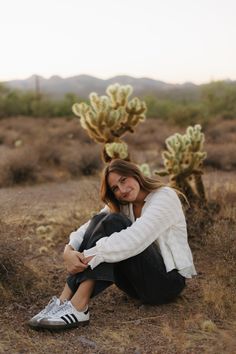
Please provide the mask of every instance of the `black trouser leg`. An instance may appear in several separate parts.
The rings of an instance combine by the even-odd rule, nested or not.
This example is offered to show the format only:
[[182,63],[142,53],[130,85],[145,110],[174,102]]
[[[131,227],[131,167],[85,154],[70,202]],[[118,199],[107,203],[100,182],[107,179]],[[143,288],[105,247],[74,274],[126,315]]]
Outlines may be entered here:
[[114,269],[115,282],[117,286],[131,296],[140,299],[142,303],[150,304],[154,305],[164,303],[172,300],[182,291],[185,286],[185,278],[180,275],[176,269],[173,270],[167,273],[163,260],[157,245],[153,243],[141,253],[135,256],[115,264]]
[[[110,236],[112,233],[121,231],[131,225],[131,221],[126,217],[120,214],[116,213],[107,214],[105,213],[101,213],[96,215],[92,218],[88,227],[85,233],[83,241],[79,249],[79,252],[82,252],[86,249],[88,249],[96,245],[96,242],[101,238],[106,236]],[[95,288],[92,296],[96,295],[102,291],[114,282],[113,263],[103,263],[99,264],[95,269],[88,268],[84,271],[73,275],[68,275],[67,282],[71,290],[75,293],[80,283],[88,279],[92,279],[96,280]]]

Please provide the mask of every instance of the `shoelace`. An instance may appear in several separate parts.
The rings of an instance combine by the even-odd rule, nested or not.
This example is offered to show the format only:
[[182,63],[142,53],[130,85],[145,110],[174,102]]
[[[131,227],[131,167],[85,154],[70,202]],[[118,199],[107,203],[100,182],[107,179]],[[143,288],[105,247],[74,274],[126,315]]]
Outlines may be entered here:
[[49,302],[46,306],[41,312],[41,314],[45,314],[45,313],[49,312],[50,309],[55,302],[57,298],[56,297],[55,295]]
[[71,309],[71,306],[68,300],[65,300],[63,303],[54,309],[51,309],[53,310],[49,313],[52,315],[52,314],[55,315],[59,312],[63,313],[62,314],[62,315],[67,312],[68,308],[68,305]]

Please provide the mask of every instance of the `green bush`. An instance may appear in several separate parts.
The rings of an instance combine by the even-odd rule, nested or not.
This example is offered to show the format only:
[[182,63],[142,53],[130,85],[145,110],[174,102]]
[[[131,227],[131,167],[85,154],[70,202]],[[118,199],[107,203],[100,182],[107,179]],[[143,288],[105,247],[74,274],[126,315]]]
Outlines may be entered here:
[[202,86],[201,92],[202,94],[202,100],[207,110],[208,115],[221,115],[226,118],[232,119],[236,117],[236,84],[232,82],[228,83],[224,81],[216,81]]
[[[186,89],[175,88],[170,90],[162,91],[152,95],[144,96],[143,98],[147,106],[147,117],[155,118],[159,118],[172,123],[183,126],[193,125],[199,123],[204,127],[211,120],[218,116],[230,120],[235,119],[236,115],[236,86],[235,82],[218,81],[192,88]],[[82,101],[74,94],[70,93],[66,94],[62,100],[54,100],[46,95],[38,94],[34,92],[26,92],[18,90],[11,90],[0,83],[0,118],[20,115],[38,117],[53,117],[72,116],[72,112],[71,108],[74,103]]]

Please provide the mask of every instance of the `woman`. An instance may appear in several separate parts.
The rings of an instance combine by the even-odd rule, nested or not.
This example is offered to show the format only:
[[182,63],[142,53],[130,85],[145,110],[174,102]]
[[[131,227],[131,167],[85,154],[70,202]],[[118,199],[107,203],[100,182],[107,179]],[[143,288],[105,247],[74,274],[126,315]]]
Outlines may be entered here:
[[70,234],[70,240],[64,251],[64,259],[69,275],[65,286],[59,298],[53,297],[49,304],[28,322],[31,327],[54,329],[64,329],[89,323],[89,313],[88,306],[90,298],[96,295],[113,283],[129,295],[140,300],[144,304],[156,305],[171,301],[179,295],[185,286],[185,279],[196,275],[191,252],[187,239],[186,222],[180,201],[175,190],[162,184],[154,179],[144,176],[135,164],[119,159],[115,159],[105,168],[101,183],[101,198],[106,205],[104,209],[76,231]]

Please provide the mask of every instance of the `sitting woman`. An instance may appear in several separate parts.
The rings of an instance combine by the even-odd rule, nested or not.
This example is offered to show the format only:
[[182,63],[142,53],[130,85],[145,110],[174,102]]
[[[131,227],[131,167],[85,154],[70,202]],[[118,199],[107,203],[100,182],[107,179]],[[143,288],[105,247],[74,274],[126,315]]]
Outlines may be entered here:
[[176,298],[185,287],[185,278],[191,278],[196,273],[191,252],[188,243],[185,216],[177,192],[173,189],[160,183],[156,180],[145,176],[135,164],[119,159],[115,159],[105,168],[101,183],[101,198],[106,205],[104,209],[76,231],[71,233],[69,244],[65,246],[64,259],[68,273],[69,273],[66,284],[59,298],[54,297],[43,310],[29,321],[29,325],[35,328],[64,329],[89,323],[89,310],[88,305],[91,297],[95,296],[113,283],[133,298],[139,299],[141,303],[155,305],[168,302]]

